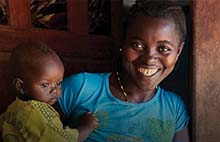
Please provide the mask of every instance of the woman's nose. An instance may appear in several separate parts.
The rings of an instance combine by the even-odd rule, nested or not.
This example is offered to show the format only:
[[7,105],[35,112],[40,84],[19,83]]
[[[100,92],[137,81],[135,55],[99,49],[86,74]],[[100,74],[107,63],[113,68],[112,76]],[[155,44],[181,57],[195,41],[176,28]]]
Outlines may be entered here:
[[145,49],[142,54],[142,58],[146,61],[153,61],[157,60],[159,55],[158,56],[158,52],[154,49]]

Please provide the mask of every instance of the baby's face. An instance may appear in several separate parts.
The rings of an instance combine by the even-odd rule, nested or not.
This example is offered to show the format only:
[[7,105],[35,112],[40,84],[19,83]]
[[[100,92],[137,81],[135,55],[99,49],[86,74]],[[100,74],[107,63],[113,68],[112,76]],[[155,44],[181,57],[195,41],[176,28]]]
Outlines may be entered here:
[[37,67],[38,68],[34,68],[32,73],[28,73],[24,79],[24,90],[25,94],[31,97],[32,99],[44,102],[49,104],[52,105],[56,102],[57,102],[60,96],[61,90],[61,83],[63,79],[64,69],[63,65],[61,61],[53,58],[52,57],[48,57],[40,63],[39,64]]

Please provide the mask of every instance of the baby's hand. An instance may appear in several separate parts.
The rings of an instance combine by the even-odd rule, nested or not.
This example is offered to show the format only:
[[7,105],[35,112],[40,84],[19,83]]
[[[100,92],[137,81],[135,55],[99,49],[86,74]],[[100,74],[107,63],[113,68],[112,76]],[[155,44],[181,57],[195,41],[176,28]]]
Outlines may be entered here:
[[77,128],[79,132],[79,139],[78,141],[80,142],[85,140],[94,129],[98,127],[98,120],[96,116],[90,112],[87,112],[83,114],[80,118],[80,122],[78,127]]
[[90,112],[87,112],[83,114],[80,118],[80,125],[84,125],[84,126],[89,128],[92,129],[99,127],[98,126],[98,120],[96,116]]

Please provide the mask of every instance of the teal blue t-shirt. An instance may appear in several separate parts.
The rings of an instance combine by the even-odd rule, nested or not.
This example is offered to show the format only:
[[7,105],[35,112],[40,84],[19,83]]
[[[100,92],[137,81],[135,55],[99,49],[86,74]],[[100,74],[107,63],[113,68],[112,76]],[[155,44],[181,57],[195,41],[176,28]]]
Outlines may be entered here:
[[184,104],[180,97],[172,92],[166,91],[159,87],[155,96],[149,101],[142,103],[128,103],[120,100],[113,96],[109,88],[109,79],[110,73],[78,73],[80,74],[73,75],[65,79],[62,84],[62,94],[59,103],[66,117],[68,118],[70,127],[75,127],[81,114],[88,111],[93,112],[97,117],[99,121],[99,126],[90,135],[86,140],[86,142],[125,142],[168,142],[172,141],[174,134],[187,126],[189,117]]

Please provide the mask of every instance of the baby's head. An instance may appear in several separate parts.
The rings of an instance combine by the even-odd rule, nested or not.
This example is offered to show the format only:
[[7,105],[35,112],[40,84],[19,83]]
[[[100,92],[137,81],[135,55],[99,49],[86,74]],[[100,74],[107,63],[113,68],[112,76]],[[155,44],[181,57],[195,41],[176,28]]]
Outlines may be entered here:
[[10,60],[11,70],[13,77],[13,83],[20,99],[27,100],[31,99],[41,101],[52,105],[58,100],[60,96],[61,82],[63,79],[64,71],[64,67],[62,62],[56,53],[51,49],[47,47],[47,45],[41,42],[23,42],[16,46],[12,53]]

